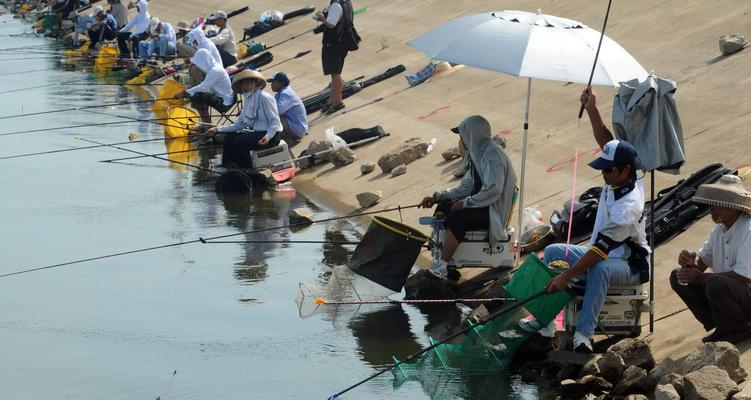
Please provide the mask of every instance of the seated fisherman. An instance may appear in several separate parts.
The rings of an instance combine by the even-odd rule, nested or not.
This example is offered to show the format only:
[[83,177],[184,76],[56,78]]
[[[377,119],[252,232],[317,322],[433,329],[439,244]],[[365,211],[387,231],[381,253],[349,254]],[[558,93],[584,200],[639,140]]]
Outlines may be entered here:
[[306,111],[303,102],[290,86],[290,81],[287,75],[283,72],[277,72],[267,81],[271,83],[271,88],[275,95],[276,102],[283,129],[281,138],[289,144],[295,144],[301,140],[308,132],[308,124]]
[[[642,215],[644,207],[644,195],[643,180],[637,177],[638,158],[635,149],[627,142],[613,139],[612,134],[602,120],[596,105],[595,94],[588,89],[581,96],[591,122],[595,139],[602,148],[603,154],[589,164],[593,169],[600,170],[605,184],[601,195],[589,247],[570,245],[566,259],[566,244],[555,244],[545,247],[544,262],[553,266],[564,264],[563,271],[552,280],[546,289],[548,293],[563,290],[573,278],[587,279],[583,301],[573,340],[574,350],[580,352],[593,352],[592,337],[598,324],[598,317],[604,303],[608,287],[612,285],[626,286],[640,284],[649,280],[649,265],[648,255],[650,251],[646,238],[645,225]],[[527,331],[535,331],[543,328],[536,319],[520,321],[520,326]]]
[[215,25],[218,29],[217,33],[207,38],[216,45],[222,60],[222,64],[226,68],[237,63],[237,52],[235,36],[233,31],[227,21],[227,14],[223,11],[217,11],[209,17],[208,23]]
[[673,271],[670,276],[671,287],[676,292],[707,331],[715,328],[714,332],[704,337],[703,342],[725,341],[736,344],[751,337],[751,193],[744,188],[739,177],[732,175],[727,175],[720,178],[718,183],[701,185],[693,198],[693,202],[709,205],[710,214],[715,225],[708,238],[698,253],[683,250],[678,257],[680,268]]
[[139,47],[138,45],[140,41],[144,39],[147,35],[150,19],[150,15],[148,11],[148,3],[144,0],[138,0],[137,5],[136,3],[137,14],[129,20],[127,24],[119,30],[117,38],[121,58],[128,57],[129,51],[127,45],[127,41],[131,42],[132,49],[133,53],[137,53]]
[[95,20],[88,32],[89,37],[91,42],[90,49],[95,48],[101,40],[114,40],[117,36],[117,23],[115,18],[112,14],[106,13],[104,9],[100,6],[96,6],[93,13]]
[[149,39],[139,42],[139,58],[146,60],[154,54],[158,54],[162,59],[169,55],[176,55],[176,34],[171,24],[161,21],[156,17],[152,17],[149,26]]
[[480,115],[467,117],[458,127],[451,130],[460,135],[462,145],[467,149],[470,155],[471,167],[458,186],[450,189],[438,191],[422,200],[421,207],[429,208],[438,202],[439,208],[444,207],[448,211],[445,223],[447,233],[440,260],[435,260],[429,271],[438,278],[446,278],[448,273],[448,264],[467,230],[489,228],[490,242],[500,242],[505,238],[516,187],[516,174],[502,147],[491,140],[491,128],[489,122]]
[[52,6],[52,11],[56,16],[56,31],[60,32],[62,29],[62,23],[65,18],[70,18],[70,13],[75,11],[78,7],[78,0],[56,0],[53,2],[49,2]]
[[243,93],[243,109],[234,124],[210,129],[205,132],[209,137],[219,133],[230,133],[225,136],[223,149],[222,166],[229,168],[251,168],[250,151],[273,147],[279,145],[282,126],[279,117],[275,100],[270,94],[263,91],[266,81],[260,72],[252,70],[243,70],[234,77],[232,85],[234,91]]
[[222,113],[226,113],[235,102],[235,96],[232,91],[230,79],[226,71],[221,64],[216,61],[206,49],[198,49],[191,59],[191,63],[198,67],[206,76],[201,83],[188,89],[184,92],[177,95],[176,98],[190,97],[192,102],[192,106],[196,109],[201,117],[201,121],[205,123],[211,123],[211,119],[208,112],[209,107],[213,108]]
[[[177,48],[177,52],[179,57],[188,59],[192,57],[198,49],[204,49],[208,51],[216,62],[223,66],[221,56],[216,46],[205,35],[201,27],[199,26],[189,31],[186,35],[183,42],[178,43]],[[205,74],[198,68],[192,65],[189,70],[191,83],[195,85],[202,81],[205,77]]]

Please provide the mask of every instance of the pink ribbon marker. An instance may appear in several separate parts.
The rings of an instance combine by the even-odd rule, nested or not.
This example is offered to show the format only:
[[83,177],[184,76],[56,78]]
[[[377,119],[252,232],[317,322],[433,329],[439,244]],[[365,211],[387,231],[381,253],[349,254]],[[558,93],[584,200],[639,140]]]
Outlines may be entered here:
[[577,147],[575,151],[573,174],[572,192],[571,199],[570,213],[568,227],[566,246],[564,257],[565,260],[568,261],[568,256],[571,238],[571,234],[573,219],[574,205],[576,193],[576,179],[577,173],[579,152]]

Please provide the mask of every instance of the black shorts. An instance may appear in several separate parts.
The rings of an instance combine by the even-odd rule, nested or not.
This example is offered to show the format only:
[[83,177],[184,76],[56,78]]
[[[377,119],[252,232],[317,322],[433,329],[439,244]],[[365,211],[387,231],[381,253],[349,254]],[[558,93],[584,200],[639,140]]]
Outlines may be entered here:
[[208,93],[203,92],[199,92],[191,97],[191,103],[192,107],[198,110],[204,110],[209,107],[213,108],[223,114],[227,112],[231,108],[232,104],[228,106],[229,105],[224,105],[222,98],[216,95]]
[[344,62],[348,52],[342,43],[338,43],[336,44],[324,44],[322,50],[322,66],[324,75],[338,74],[337,75],[342,73]]
[[[447,229],[453,233],[456,239],[461,243],[464,239],[465,233],[470,230],[489,229],[489,207],[480,207],[478,208],[464,208],[449,212],[447,217],[444,222]],[[441,205],[436,211],[441,211]]]

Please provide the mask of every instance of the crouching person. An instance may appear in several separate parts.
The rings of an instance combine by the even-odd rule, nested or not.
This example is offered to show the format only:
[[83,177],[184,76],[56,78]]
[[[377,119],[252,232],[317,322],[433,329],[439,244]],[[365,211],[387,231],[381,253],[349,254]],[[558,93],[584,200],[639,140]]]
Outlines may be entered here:
[[448,263],[452,258],[467,230],[480,229],[489,229],[489,238],[492,243],[502,242],[505,238],[516,187],[516,174],[502,147],[491,140],[491,128],[489,122],[482,116],[476,115],[465,118],[457,128],[451,130],[460,135],[462,145],[468,150],[470,167],[459,185],[454,188],[438,191],[422,200],[421,207],[428,208],[439,203],[437,211],[443,210],[446,215],[445,224],[447,232],[440,260],[435,260],[429,271],[435,276],[442,279],[447,278],[449,267]]
[[671,287],[685,303],[706,331],[716,330],[703,338],[703,342],[727,341],[736,344],[751,338],[751,215],[751,193],[744,189],[738,176],[727,175],[720,178],[718,183],[701,185],[693,198],[694,202],[709,205],[711,217],[716,224],[709,237],[698,253],[684,250],[680,253],[678,261],[680,268],[673,271],[670,276]]

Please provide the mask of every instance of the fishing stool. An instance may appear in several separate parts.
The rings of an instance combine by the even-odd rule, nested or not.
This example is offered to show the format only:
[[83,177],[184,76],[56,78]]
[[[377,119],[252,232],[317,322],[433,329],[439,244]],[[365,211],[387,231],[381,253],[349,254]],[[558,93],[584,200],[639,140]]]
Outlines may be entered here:
[[[462,268],[496,268],[511,269],[514,264],[514,248],[512,239],[514,235],[514,228],[508,228],[504,239],[493,246],[490,245],[489,236],[489,231],[486,229],[466,231],[464,237],[460,243],[449,264]],[[424,216],[419,219],[420,224],[434,227],[430,238],[433,244],[431,254],[434,259],[440,259],[446,232],[443,218],[431,216]]]
[[[642,312],[646,312],[644,303],[648,301],[649,296],[642,284],[628,286],[612,286],[608,288],[604,304],[598,316],[598,326],[595,334],[601,334],[617,336],[638,337],[641,333],[640,321]],[[574,295],[564,309],[566,331],[574,332],[583,300],[586,281],[580,280],[571,285]]]
[[273,172],[294,166],[287,144],[284,140],[280,140],[279,144],[275,147],[259,150],[251,150],[250,155],[252,167],[257,170],[263,167],[270,167],[271,171]]

